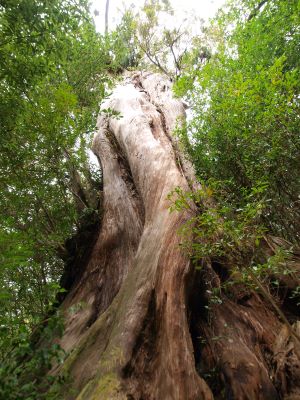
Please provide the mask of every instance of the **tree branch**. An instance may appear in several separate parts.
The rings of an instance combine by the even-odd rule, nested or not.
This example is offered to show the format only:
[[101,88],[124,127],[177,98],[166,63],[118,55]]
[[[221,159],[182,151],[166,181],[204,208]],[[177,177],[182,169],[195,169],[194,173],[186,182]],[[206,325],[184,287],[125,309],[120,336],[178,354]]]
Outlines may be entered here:
[[109,0],[106,0],[105,15],[105,35],[109,34],[108,33],[108,20],[109,4]]
[[247,20],[248,21],[249,21],[254,18],[258,14],[259,10],[263,7],[263,5],[267,3],[268,0],[262,0],[254,9],[250,14]]

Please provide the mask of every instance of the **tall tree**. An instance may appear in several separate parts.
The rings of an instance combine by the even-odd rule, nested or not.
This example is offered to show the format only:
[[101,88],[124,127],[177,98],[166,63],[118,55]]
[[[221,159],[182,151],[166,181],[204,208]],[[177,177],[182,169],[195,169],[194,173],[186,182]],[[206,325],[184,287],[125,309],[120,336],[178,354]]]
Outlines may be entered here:
[[[177,124],[184,120],[185,111],[182,102],[172,96],[170,82],[157,73],[134,73],[116,88],[105,106],[121,114],[121,118],[103,116],[98,119],[98,130],[92,147],[100,159],[103,170],[104,198],[102,223],[93,248],[81,271],[74,277],[71,288],[62,305],[66,318],[66,330],[60,342],[63,348],[70,353],[61,371],[68,371],[73,381],[73,394],[64,393],[65,398],[106,399],[210,399],[230,396],[235,399],[279,399],[281,394],[298,396],[297,368],[298,342],[289,330],[266,299],[237,279],[228,292],[221,287],[231,271],[208,257],[198,260],[198,270],[181,247],[183,243],[177,231],[180,227],[199,213],[199,203],[191,201],[182,213],[170,213],[169,193],[178,186],[184,191],[197,190],[193,168],[178,149],[178,141],[171,135]],[[284,385],[285,368],[290,364],[290,388]],[[74,315],[67,312],[77,304],[84,304]],[[278,357],[278,351],[282,351],[283,357]]]
[[[12,125],[6,118],[3,170],[6,177],[2,232],[6,262],[1,283],[7,285],[1,348],[6,360],[0,368],[1,396],[8,399],[153,399],[188,400],[221,398],[246,399],[295,399],[299,397],[299,323],[297,317],[299,302],[299,255],[289,242],[273,234],[282,232],[278,211],[266,212],[266,187],[273,189],[274,205],[287,205],[291,216],[296,204],[276,196],[277,181],[265,165],[267,138],[274,138],[274,150],[270,155],[272,169],[280,159],[280,172],[293,165],[290,148],[297,123],[293,107],[297,108],[295,65],[296,3],[243,1],[232,1],[229,15],[221,14],[213,31],[220,38],[211,55],[205,48],[187,48],[180,68],[175,64],[175,77],[184,65],[186,73],[177,84],[177,93],[187,93],[195,114],[190,131],[186,131],[185,108],[181,100],[174,98],[170,81],[157,73],[127,72],[110,95],[105,95],[113,74],[139,61],[135,48],[138,28],[128,12],[119,31],[102,37],[96,35],[87,14],[73,5],[81,3],[57,2],[60,8],[54,10],[58,27],[62,17],[66,17],[61,43],[54,31],[48,36],[54,53],[38,74],[33,74],[29,87],[22,79],[15,81],[5,69],[4,90],[10,83],[16,106],[12,111]],[[21,335],[28,329],[37,313],[28,307],[52,272],[54,254],[61,256],[65,263],[56,307],[32,333],[31,341]],[[93,149],[101,164],[101,182],[92,176],[85,166],[88,160],[84,149],[88,140],[78,132],[91,130],[98,100],[102,100]],[[179,31],[175,30],[164,35],[164,39],[149,43],[168,65],[168,55],[177,61],[172,38]],[[16,54],[23,66],[24,58],[8,34],[3,43],[7,60]],[[157,2],[151,2],[145,9],[149,28],[156,28]],[[15,301],[16,309],[9,306],[15,293],[24,295],[22,301]],[[35,10],[39,21],[36,29],[45,22],[42,10]],[[35,279],[33,265],[40,267],[42,280]],[[196,171],[202,180],[201,186],[187,157],[192,157]],[[10,8],[1,8],[4,27]],[[274,42],[270,41],[269,30],[279,33]],[[295,173],[288,177],[296,193]],[[45,43],[36,53],[43,60]],[[12,330],[9,318],[17,323],[19,330]],[[99,192],[98,201],[93,201],[93,187]],[[36,60],[34,56],[27,61],[34,70]],[[89,59],[88,67],[82,69],[82,58]],[[18,146],[22,157],[12,159]],[[12,261],[13,269],[8,262],[12,254],[20,256]],[[21,191],[24,197],[21,203],[15,195]],[[281,137],[291,139],[285,148]],[[257,58],[262,76],[257,77]],[[264,106],[259,106],[266,87]],[[262,225],[263,217],[274,224]],[[286,238],[293,239],[294,226]],[[289,15],[288,24],[279,17]],[[158,44],[166,44],[161,54]],[[282,149],[287,157],[277,157]],[[271,128],[279,126],[278,132],[272,133]],[[39,299],[44,307],[44,293]],[[255,150],[259,161],[255,164]]]

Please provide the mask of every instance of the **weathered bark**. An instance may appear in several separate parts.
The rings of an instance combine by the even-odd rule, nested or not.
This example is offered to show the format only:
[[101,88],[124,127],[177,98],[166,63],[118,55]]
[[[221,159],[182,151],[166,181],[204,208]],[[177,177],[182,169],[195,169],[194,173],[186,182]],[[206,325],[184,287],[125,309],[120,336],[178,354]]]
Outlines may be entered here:
[[[64,396],[71,399],[209,400],[214,398],[243,399],[274,399],[290,395],[299,396],[296,345],[270,307],[255,293],[242,291],[242,295],[233,291],[231,299],[222,294],[222,304],[211,306],[211,310],[207,311],[211,289],[218,286],[226,274],[220,266],[206,262],[201,271],[196,271],[180,247],[180,238],[176,232],[181,224],[193,215],[193,209],[180,213],[169,213],[168,193],[179,185],[184,191],[194,187],[195,181],[192,168],[180,153],[171,132],[185,115],[183,104],[172,96],[169,82],[157,74],[144,74],[138,73],[129,77],[117,88],[104,106],[120,112],[120,117],[100,116],[93,147],[100,160],[103,173],[103,218],[92,248],[87,254],[88,258],[77,277],[72,277],[72,285],[62,305],[66,316],[66,329],[61,344],[70,354],[62,368],[71,374],[72,390]],[[72,312],[70,307],[80,303],[81,307]]]

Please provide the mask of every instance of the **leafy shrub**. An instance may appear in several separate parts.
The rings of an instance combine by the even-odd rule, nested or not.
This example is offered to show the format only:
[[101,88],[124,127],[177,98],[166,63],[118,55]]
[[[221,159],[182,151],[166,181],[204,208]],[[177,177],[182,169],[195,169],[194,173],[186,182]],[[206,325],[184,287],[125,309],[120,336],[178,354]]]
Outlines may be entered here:
[[63,333],[63,325],[62,318],[57,314],[44,321],[45,327],[38,326],[33,334],[39,338],[38,343],[34,343],[32,333],[24,326],[20,326],[13,339],[9,336],[5,341],[4,331],[1,336],[1,349],[6,348],[6,352],[2,356],[0,367],[0,398],[10,400],[51,400],[60,399],[60,392],[63,384],[65,383],[66,377],[60,376],[53,376],[48,373],[54,365],[62,363],[66,355],[63,349],[54,340]]

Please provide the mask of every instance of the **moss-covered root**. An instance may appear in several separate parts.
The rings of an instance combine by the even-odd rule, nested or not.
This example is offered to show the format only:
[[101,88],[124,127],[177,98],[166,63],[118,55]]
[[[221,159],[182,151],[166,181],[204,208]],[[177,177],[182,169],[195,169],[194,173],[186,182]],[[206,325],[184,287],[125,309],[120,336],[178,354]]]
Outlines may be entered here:
[[115,400],[126,400],[126,395],[121,391],[120,382],[116,374],[114,373],[109,373],[99,379],[96,378],[88,382],[80,393],[76,398],[76,400],[87,400],[85,399],[94,400],[108,400],[106,399]]

